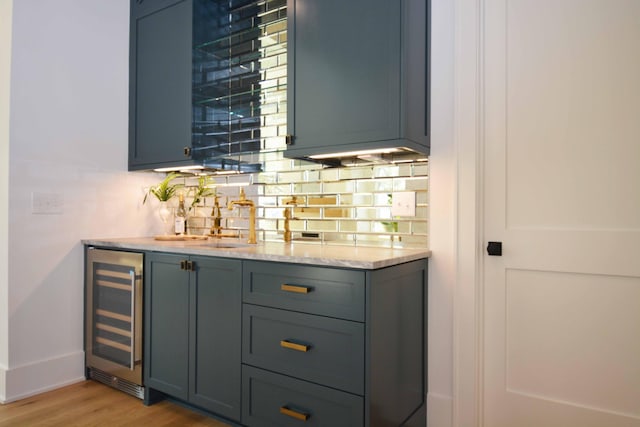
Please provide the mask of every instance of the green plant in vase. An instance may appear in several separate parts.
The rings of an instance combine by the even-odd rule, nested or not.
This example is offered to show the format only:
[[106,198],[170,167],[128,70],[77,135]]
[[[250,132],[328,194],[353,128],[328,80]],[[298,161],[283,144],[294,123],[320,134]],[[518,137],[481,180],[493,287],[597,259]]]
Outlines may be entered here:
[[215,196],[216,192],[215,188],[211,188],[210,185],[214,182],[210,176],[203,175],[198,178],[198,186],[191,189],[193,193],[193,198],[189,209],[190,211],[196,207],[202,200],[202,199],[211,196]]
[[183,184],[177,183],[172,183],[173,180],[182,176],[181,174],[175,172],[171,172],[158,184],[150,187],[143,200],[143,204],[146,203],[148,196],[152,195],[156,197],[160,204],[158,211],[158,213],[163,223],[166,234],[170,234],[167,226],[171,213],[168,203],[176,194],[179,188],[183,187]]
[[172,184],[171,182],[175,179],[181,177],[182,175],[176,172],[170,172],[161,182],[154,186],[151,186],[148,191],[143,200],[143,204],[146,203],[147,198],[150,194],[155,196],[160,202],[167,202],[175,196],[178,189],[184,186],[181,184]]

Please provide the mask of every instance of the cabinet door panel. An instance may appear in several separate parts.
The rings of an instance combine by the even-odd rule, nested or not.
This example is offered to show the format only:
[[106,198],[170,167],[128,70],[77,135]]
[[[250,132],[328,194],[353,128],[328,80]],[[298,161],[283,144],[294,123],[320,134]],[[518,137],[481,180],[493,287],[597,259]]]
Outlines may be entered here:
[[[398,135],[400,80],[397,70],[400,63],[400,1],[391,1],[296,0],[296,5],[295,42],[293,54],[295,81],[295,93],[293,100],[296,139],[306,138],[320,145],[326,144],[328,140],[338,140],[345,144],[360,142],[391,139]],[[295,141],[303,145],[306,141]]]
[[187,0],[131,20],[130,73],[130,122],[129,165],[131,170],[144,165],[162,166],[164,162],[175,161],[183,156],[183,147],[190,146],[191,136],[191,92],[192,6],[191,1]]
[[287,133],[293,136],[284,155],[293,158],[325,154],[377,149],[406,148],[424,154],[429,153],[429,50],[430,0],[353,0],[346,2],[335,0],[287,0],[288,42],[287,94],[288,98]]
[[346,144],[395,139],[399,135],[400,81],[399,67],[401,50],[400,39],[400,1],[340,0],[289,0],[288,18],[296,20],[292,26],[294,42],[289,44],[289,84],[293,83],[289,98],[289,131],[295,135],[295,147],[321,147],[336,141]]
[[241,382],[241,261],[215,258],[191,258],[196,266],[194,291],[191,296],[192,311],[190,377],[190,402],[229,418],[240,420]]
[[184,258],[176,255],[156,254],[151,253],[146,256],[145,273],[145,352],[144,369],[146,386],[186,400],[188,396],[188,341],[189,315],[189,277],[180,267],[180,260]]

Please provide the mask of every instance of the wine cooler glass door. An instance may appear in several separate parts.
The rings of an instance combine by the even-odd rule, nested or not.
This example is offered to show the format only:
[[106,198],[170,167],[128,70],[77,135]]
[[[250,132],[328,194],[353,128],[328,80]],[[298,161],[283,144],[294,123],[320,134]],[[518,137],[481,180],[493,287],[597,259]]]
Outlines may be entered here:
[[89,248],[87,252],[87,367],[95,367],[115,376],[121,377],[137,383],[141,383],[141,330],[142,254],[117,251],[94,249]]

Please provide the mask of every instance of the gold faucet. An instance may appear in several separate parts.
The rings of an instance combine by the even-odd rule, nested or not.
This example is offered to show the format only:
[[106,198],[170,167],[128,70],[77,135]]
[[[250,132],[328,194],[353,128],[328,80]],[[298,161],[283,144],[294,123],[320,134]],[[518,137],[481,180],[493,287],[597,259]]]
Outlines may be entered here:
[[234,206],[249,207],[250,218],[248,244],[257,244],[255,223],[256,221],[256,210],[254,202],[245,198],[245,193],[243,188],[241,188],[238,200],[229,201],[228,206],[228,210],[233,210]]
[[[284,229],[285,227],[284,236],[284,242],[291,242],[292,238],[292,234],[290,228],[290,221],[292,218],[292,210],[287,206],[283,209],[284,221]],[[297,196],[293,196],[291,200],[286,202],[285,205],[290,205],[297,206]]]

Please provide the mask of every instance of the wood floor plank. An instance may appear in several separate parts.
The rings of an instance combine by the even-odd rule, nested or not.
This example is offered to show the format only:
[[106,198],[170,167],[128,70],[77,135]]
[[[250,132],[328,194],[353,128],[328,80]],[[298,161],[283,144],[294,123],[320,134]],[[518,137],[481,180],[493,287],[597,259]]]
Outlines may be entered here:
[[165,427],[174,426],[197,427],[229,427],[229,425],[214,419],[187,409],[168,401],[163,401],[147,407],[138,399],[94,381],[85,381],[76,384],[0,406],[0,427],[40,426],[45,427],[115,427],[144,426]]

